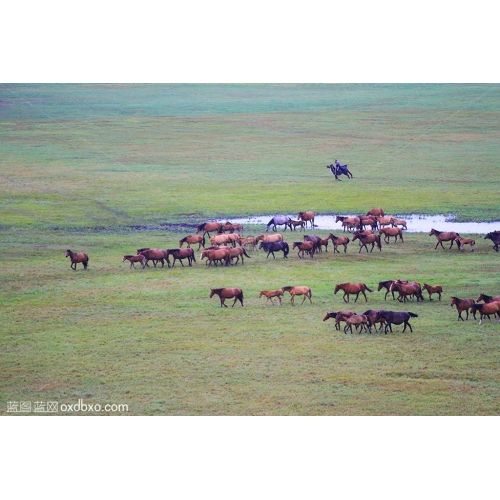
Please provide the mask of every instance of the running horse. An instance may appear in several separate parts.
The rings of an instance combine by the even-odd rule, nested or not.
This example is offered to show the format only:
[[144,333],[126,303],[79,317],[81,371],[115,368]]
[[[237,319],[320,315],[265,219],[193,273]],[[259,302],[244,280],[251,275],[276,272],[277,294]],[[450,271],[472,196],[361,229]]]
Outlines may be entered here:
[[347,165],[341,165],[337,166],[333,164],[331,164],[326,166],[326,168],[329,168],[337,181],[341,181],[342,180],[337,177],[340,175],[345,175],[350,179],[354,178],[352,174],[349,170]]
[[238,288],[216,288],[214,289],[210,289],[210,294],[209,298],[211,298],[215,295],[219,296],[221,304],[221,307],[227,307],[224,300],[234,298],[234,301],[231,307],[234,307],[235,303],[239,300],[243,308],[243,293],[242,289]]
[[88,263],[89,258],[87,254],[85,253],[74,253],[69,248],[66,252],[65,257],[70,257],[71,261],[71,263],[70,267],[74,270],[76,271],[76,267],[77,263],[82,263],[83,266],[86,271]]
[[365,298],[365,301],[367,301],[367,296],[366,298],[365,290],[371,293],[374,292],[368,286],[362,283],[342,283],[335,286],[334,294],[338,294],[336,293],[341,289],[344,293],[343,298],[344,302],[348,303],[350,294],[356,295],[355,303],[358,299],[359,295],[361,292]]
[[[454,232],[446,232],[440,231],[433,229],[430,230],[429,236],[435,235],[436,236],[438,241],[435,247],[436,250],[439,244],[444,250],[444,247],[442,243],[443,241],[448,242],[446,241],[451,241],[451,243],[449,249],[451,249],[455,240],[461,236],[458,233]],[[457,243],[458,248],[460,249],[460,245]]]
[[297,215],[297,219],[303,221],[305,224],[306,229],[307,227],[307,222],[309,222],[312,229],[314,226],[315,213],[311,211],[307,211],[305,212],[299,212]]
[[498,252],[499,251],[500,239],[500,231],[496,230],[494,231],[489,233],[485,235],[484,239],[490,239],[493,243],[494,244],[493,249]]
[[277,226],[280,225],[284,225],[285,227],[284,232],[288,226],[291,230],[290,224],[292,219],[290,217],[286,216],[275,216],[267,223],[266,228],[266,232],[268,231],[271,226],[272,226],[273,231],[277,231]]

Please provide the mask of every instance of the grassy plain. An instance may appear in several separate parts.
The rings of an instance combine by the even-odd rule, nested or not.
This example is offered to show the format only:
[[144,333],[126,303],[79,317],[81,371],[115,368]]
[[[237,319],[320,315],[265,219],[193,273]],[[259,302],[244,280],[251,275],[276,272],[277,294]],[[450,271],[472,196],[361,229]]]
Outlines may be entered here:
[[[288,259],[269,260],[257,253],[242,266],[209,269],[199,262],[191,268],[130,270],[120,257],[142,246],[174,247],[188,229],[162,230],[161,223],[194,224],[208,219],[314,210],[320,213],[364,212],[377,205],[393,213],[454,213],[464,220],[498,220],[498,126],[500,95],[488,86],[169,86],[1,86],[2,123],[0,142],[2,157],[0,194],[2,257],[0,264],[2,318],[0,412],[6,413],[7,401],[126,403],[133,415],[490,415],[499,413],[498,323],[457,322],[448,300],[451,295],[476,298],[480,292],[499,294],[498,255],[479,235],[475,254],[434,250],[435,240],[424,234],[407,234],[404,244],[391,245],[366,256],[351,244],[347,254],[324,254],[301,261],[293,252]],[[362,281],[375,290],[379,281],[396,277],[444,285],[444,300],[405,305],[384,301],[382,292],[374,292],[355,311],[384,307],[417,312],[411,333],[348,335],[335,331],[331,321],[321,322],[325,312],[349,307],[332,291],[336,282]],[[289,284],[308,284],[313,290],[313,305],[265,307],[257,292]],[[221,309],[216,298],[208,299],[209,287],[240,286],[245,292],[245,308]],[[349,165],[356,179],[336,183],[324,166],[336,157]],[[72,272],[63,252],[68,248],[90,254],[89,270]],[[156,230],[138,230],[131,226],[147,226]],[[253,227],[247,233],[260,233],[263,228]]]

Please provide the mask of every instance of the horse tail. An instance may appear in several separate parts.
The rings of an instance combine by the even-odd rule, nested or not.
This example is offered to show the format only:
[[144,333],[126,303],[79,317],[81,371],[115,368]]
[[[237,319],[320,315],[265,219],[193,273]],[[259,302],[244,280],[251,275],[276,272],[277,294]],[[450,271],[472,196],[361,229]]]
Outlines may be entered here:
[[243,301],[244,297],[243,294],[243,290],[240,290],[240,294],[239,292],[238,298],[240,301],[243,307]]
[[347,244],[350,243],[350,240],[347,236]]
[[372,290],[367,286],[365,285],[366,290],[370,292],[371,293],[374,291]]
[[283,253],[284,251],[284,257],[286,257],[288,255],[289,251],[289,247],[288,243],[284,242],[284,248]]
[[377,239],[377,244],[379,249],[381,250],[382,248],[380,236],[378,236]]
[[246,250],[245,250],[243,246],[242,249],[244,254],[247,258],[251,258],[251,256],[247,254]]
[[418,317],[418,314],[412,313],[413,312],[409,312],[407,313],[411,316],[409,317]]

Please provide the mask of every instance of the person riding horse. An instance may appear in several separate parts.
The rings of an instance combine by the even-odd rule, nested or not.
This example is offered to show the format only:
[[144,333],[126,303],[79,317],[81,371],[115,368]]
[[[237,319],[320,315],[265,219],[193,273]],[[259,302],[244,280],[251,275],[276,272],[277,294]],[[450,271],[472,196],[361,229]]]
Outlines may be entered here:
[[339,161],[336,158],[334,161],[335,163],[331,165],[327,166],[327,168],[330,168],[336,180],[341,180],[337,178],[340,175],[345,175],[349,178],[353,177],[351,173],[348,169],[347,165],[341,165]]

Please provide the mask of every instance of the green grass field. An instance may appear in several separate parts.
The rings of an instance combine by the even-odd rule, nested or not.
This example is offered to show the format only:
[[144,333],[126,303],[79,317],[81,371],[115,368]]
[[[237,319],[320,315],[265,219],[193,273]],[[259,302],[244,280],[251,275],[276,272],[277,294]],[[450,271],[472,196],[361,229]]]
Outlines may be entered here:
[[[8,402],[37,402],[127,404],[131,415],[497,415],[500,409],[498,366],[500,325],[496,322],[459,321],[448,299],[453,296],[478,298],[479,293],[500,294],[497,252],[478,234],[475,253],[434,250],[435,238],[424,234],[406,234],[404,244],[388,245],[367,255],[351,243],[347,254],[324,253],[302,261],[293,251],[287,260],[256,253],[242,266],[207,268],[200,260],[191,268],[131,270],[120,258],[143,246],[174,248],[194,223],[241,216],[314,210],[318,213],[355,213],[381,206],[389,213],[456,214],[460,220],[498,220],[499,91],[489,85],[108,85],[0,85],[1,217],[0,302],[2,307],[0,412],[7,415]],[[355,312],[383,308],[416,312],[412,332],[343,335],[322,319],[327,311],[355,308]],[[403,304],[384,300],[383,292],[376,292],[378,281],[400,277],[445,287],[443,301]],[[287,295],[282,306],[265,307],[258,291],[292,284],[311,286],[314,303],[291,306]],[[347,305],[333,291],[336,283],[360,280],[375,290],[364,303]],[[217,298],[208,299],[210,287],[239,286],[245,291],[245,308],[221,309]],[[326,167],[335,157],[348,164],[356,178],[337,183]],[[89,270],[71,271],[66,248],[90,254]],[[247,227],[245,234],[260,234],[264,227]],[[284,236],[290,244],[302,234]]]

